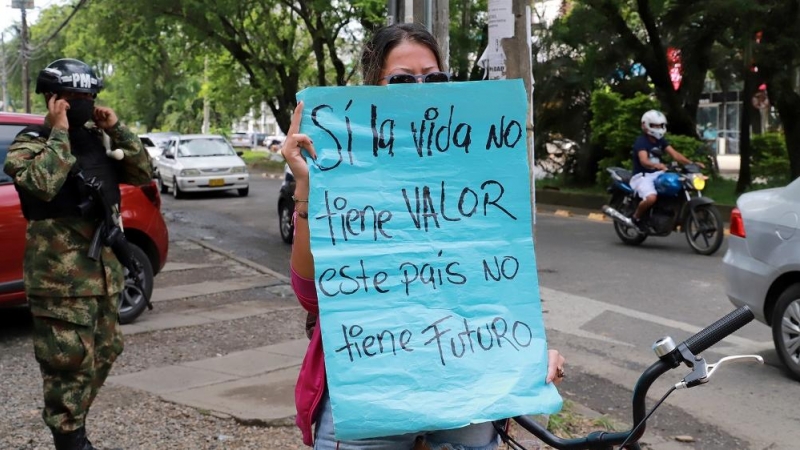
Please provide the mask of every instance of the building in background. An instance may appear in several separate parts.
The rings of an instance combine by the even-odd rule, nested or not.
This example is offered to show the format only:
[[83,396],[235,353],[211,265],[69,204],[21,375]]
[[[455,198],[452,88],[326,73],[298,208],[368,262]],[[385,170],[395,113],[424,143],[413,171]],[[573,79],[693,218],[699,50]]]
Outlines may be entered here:
[[282,141],[285,136],[277,123],[276,119],[272,113],[266,102],[262,102],[259,109],[251,108],[249,113],[232,124],[232,132],[237,133],[245,133],[253,138],[253,146],[267,146],[269,142],[263,143],[265,139],[268,141],[275,139]]

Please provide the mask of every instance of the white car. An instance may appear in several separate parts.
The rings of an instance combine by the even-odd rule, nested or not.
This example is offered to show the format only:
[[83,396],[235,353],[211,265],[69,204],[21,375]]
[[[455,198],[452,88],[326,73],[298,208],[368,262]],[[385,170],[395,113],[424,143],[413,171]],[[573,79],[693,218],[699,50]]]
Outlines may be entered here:
[[241,197],[249,194],[249,175],[246,164],[225,138],[219,135],[181,135],[170,140],[158,162],[158,174],[162,194],[170,190],[176,198],[181,198],[186,192],[204,192],[236,189]]
[[161,153],[161,149],[146,135],[139,135],[140,140],[145,149],[150,155],[152,160],[154,161],[160,157]]
[[250,149],[254,147],[253,137],[246,133],[240,132],[236,132],[231,135],[230,140],[231,144],[235,147],[240,148],[250,148]]
[[155,175],[158,169],[157,162],[161,155],[162,149],[157,146],[147,135],[139,135],[140,140],[143,146],[150,156],[153,170]]

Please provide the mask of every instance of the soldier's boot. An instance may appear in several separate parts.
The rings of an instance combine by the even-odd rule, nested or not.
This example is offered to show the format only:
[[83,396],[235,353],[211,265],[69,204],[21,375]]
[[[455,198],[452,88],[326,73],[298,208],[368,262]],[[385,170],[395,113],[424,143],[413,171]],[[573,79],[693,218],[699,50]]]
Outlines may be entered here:
[[54,441],[56,450],[97,450],[91,443],[86,436],[85,428],[83,427],[68,433],[59,433],[53,430]]

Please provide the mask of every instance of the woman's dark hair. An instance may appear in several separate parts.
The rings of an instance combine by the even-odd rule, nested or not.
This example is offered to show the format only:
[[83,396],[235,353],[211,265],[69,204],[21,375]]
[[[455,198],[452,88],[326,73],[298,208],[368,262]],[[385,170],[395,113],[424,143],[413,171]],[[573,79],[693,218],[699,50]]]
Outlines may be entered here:
[[398,23],[378,29],[364,46],[361,56],[361,66],[364,83],[368,85],[378,85],[386,58],[391,50],[403,42],[409,41],[423,45],[429,48],[435,56],[439,69],[443,67],[441,52],[435,37],[422,25],[413,23]]

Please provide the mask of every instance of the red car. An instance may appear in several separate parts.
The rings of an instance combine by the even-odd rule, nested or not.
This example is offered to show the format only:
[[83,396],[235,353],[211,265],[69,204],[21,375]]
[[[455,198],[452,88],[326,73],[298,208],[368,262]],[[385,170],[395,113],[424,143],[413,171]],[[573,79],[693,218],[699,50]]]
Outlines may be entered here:
[[[144,287],[148,296],[152,293],[154,276],[161,271],[166,262],[168,250],[168,231],[160,210],[161,200],[156,182],[152,183],[138,187],[127,185],[121,185],[122,202],[121,206],[125,235],[132,245],[134,254],[144,269],[145,274]],[[26,302],[22,272],[26,223],[21,211],[18,195],[10,177],[0,170],[0,306],[22,305]],[[44,116],[0,112],[0,168],[3,167],[9,146],[19,131],[30,125],[41,125],[44,121]],[[143,312],[147,304],[139,289],[127,286],[120,298],[120,323],[130,323]]]

